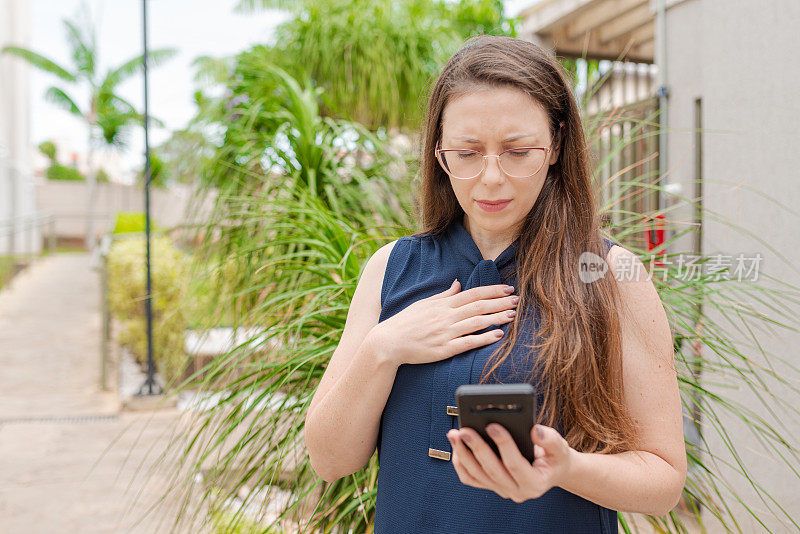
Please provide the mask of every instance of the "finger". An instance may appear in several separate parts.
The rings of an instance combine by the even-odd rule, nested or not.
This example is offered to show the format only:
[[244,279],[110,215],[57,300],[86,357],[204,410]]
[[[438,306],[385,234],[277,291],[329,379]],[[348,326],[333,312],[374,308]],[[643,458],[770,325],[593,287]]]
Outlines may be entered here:
[[[551,427],[537,424],[531,429],[531,436],[534,444],[540,446],[544,451],[544,456],[552,456],[556,458],[560,458],[568,452],[569,446],[568,442],[560,434],[557,430]],[[541,429],[541,433],[537,433],[537,429]]]
[[490,478],[483,470],[468,447],[466,447],[459,437],[458,432],[452,430],[447,433],[453,451],[451,457],[451,461],[459,474],[472,481],[471,485],[483,488],[488,488],[491,483]]
[[445,344],[446,356],[453,356],[474,348],[487,345],[499,341],[506,333],[500,329],[494,329],[483,333],[462,336],[451,340]]
[[460,481],[466,485],[481,489],[489,489],[484,482],[480,481],[468,472],[463,465],[459,453],[458,455],[454,449],[451,459],[452,463]]
[[449,288],[441,293],[435,294],[430,298],[434,299],[447,297],[456,294],[460,291],[461,287],[460,282],[456,278],[451,284]]
[[511,295],[500,298],[495,298],[471,302],[453,310],[451,315],[454,323],[460,321],[483,316],[489,316],[492,314],[518,310],[519,297],[515,295]]
[[467,447],[471,450],[475,458],[480,465],[483,471],[495,486],[499,486],[507,490],[509,494],[513,494],[518,485],[501,460],[497,455],[478,433],[474,429],[467,427],[459,429],[459,435],[463,437]]
[[493,423],[487,426],[487,432],[497,445],[503,464],[514,480],[517,485],[521,487],[527,484],[530,479],[532,470],[532,464],[521,453],[511,434],[501,424]]
[[518,295],[504,295],[506,296],[479,300],[470,302],[454,309],[452,314],[453,322],[464,320],[473,317],[511,310],[517,310],[519,301]]
[[451,306],[457,308],[471,302],[486,299],[492,299],[501,297],[505,297],[512,293],[505,292],[506,284],[497,284],[486,286],[478,286],[458,293],[449,297]]
[[516,315],[516,310],[508,310],[487,315],[481,315],[473,317],[457,322],[452,325],[453,333],[456,336],[461,336],[481,330],[491,326],[501,326],[512,321]]

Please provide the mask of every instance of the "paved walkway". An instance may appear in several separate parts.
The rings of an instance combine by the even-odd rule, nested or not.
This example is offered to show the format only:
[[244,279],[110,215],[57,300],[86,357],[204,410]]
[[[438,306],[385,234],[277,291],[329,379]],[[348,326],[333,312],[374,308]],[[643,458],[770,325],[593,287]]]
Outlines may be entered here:
[[[0,533],[152,533],[169,531],[172,517],[163,507],[150,514],[146,510],[162,496],[166,475],[163,469],[151,476],[149,468],[164,447],[181,414],[177,411],[120,413],[117,391],[104,392],[99,389],[100,353],[99,278],[87,253],[65,253],[40,259],[19,274],[0,294]],[[182,531],[205,532],[196,528]]]

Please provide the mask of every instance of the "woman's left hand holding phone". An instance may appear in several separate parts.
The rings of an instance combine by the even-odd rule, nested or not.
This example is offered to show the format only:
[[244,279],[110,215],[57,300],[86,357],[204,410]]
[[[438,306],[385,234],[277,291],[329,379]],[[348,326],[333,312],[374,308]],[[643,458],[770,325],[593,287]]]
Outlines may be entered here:
[[554,428],[536,424],[531,430],[531,438],[534,445],[535,462],[531,463],[520,452],[510,433],[501,425],[494,423],[486,427],[487,433],[492,436],[500,452],[500,458],[473,428],[452,429],[446,434],[453,449],[451,461],[462,483],[478,488],[489,489],[501,496],[519,503],[542,495],[553,487],[561,485],[569,476],[578,454]]

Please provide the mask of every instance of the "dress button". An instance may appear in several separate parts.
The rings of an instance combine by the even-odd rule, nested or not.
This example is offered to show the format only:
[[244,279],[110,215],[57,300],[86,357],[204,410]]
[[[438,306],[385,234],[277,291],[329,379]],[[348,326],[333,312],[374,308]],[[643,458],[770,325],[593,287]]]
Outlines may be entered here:
[[429,448],[429,456],[431,457],[449,461],[451,456],[450,452],[440,450],[433,448]]

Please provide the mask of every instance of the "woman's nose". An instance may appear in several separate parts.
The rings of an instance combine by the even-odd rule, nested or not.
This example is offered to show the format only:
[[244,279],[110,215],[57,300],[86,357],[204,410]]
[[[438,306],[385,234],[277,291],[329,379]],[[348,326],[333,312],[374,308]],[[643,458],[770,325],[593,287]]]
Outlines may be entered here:
[[499,165],[499,155],[490,155],[486,157],[486,164],[484,172],[482,176],[482,180],[492,182],[500,182],[504,181],[505,177],[503,172]]

